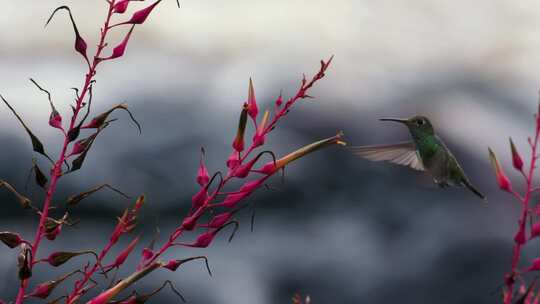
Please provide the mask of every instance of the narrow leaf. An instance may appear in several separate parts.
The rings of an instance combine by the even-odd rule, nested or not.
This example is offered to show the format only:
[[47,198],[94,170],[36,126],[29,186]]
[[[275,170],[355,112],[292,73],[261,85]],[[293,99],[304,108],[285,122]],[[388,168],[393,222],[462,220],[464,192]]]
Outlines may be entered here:
[[0,232],[0,241],[10,248],[14,248],[18,246],[23,242],[22,239],[19,234],[7,231],[3,231],[5,232]]
[[6,182],[2,180],[0,180],[0,188],[4,187],[5,188],[9,191],[13,193],[19,202],[21,206],[25,209],[30,208],[31,206],[31,200],[28,198],[22,195],[18,192],[16,190],[13,186]]
[[86,254],[93,254],[97,261],[97,258],[98,260],[97,254],[92,251],[81,251],[77,252],[56,252],[52,253],[47,259],[43,260],[47,262],[52,266],[57,267],[67,262],[72,258],[78,256]]
[[97,186],[89,190],[69,197],[67,201],[67,204],[71,206],[78,204],[79,202],[96,192],[104,188],[107,188],[119,194],[125,198],[128,199],[131,197],[121,191],[115,188],[108,184],[103,184],[98,186]]
[[103,126],[105,124],[108,117],[111,113],[117,109],[125,110],[129,115],[131,119],[136,125],[139,131],[140,134],[141,132],[141,127],[138,121],[134,118],[133,114],[129,111],[127,105],[125,104],[118,104],[107,111],[95,117],[87,124],[81,127],[82,128],[99,128]]
[[46,185],[48,181],[47,177],[45,175],[41,170],[37,164],[37,163],[36,159],[34,159],[32,160],[33,164],[32,170],[34,171],[35,175],[35,180],[37,185],[44,189],[45,189]]
[[33,148],[34,151],[44,156],[52,162],[53,162],[51,158],[46,154],[43,144],[41,142],[33,133],[24,122],[22,119],[2,95],[0,95],[0,97],[3,101],[16,117],[19,121],[30,137]]
[[47,21],[45,25],[45,27],[47,26],[57,12],[62,9],[67,10],[75,33],[75,42],[74,46],[75,50],[83,56],[85,60],[89,63],[89,61],[86,53],[87,49],[87,44],[83,38],[81,36],[79,32],[69,7],[64,5],[59,7],[55,9]]

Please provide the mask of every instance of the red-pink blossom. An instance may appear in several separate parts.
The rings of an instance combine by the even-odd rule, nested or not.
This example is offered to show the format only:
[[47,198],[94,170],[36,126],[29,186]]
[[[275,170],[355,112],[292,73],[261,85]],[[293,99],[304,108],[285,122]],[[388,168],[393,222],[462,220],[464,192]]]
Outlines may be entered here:
[[134,13],[131,18],[127,21],[120,24],[141,24],[145,22],[145,21],[152,11],[162,0],[158,0],[149,6]]
[[513,165],[516,170],[521,171],[523,170],[523,167],[524,163],[511,138],[509,140],[511,148]]
[[257,127],[256,131],[253,137],[253,147],[258,147],[264,144],[265,140],[266,133],[266,124],[268,120],[269,116],[269,112],[270,111],[266,110],[261,121]]
[[122,0],[120,1],[114,5],[113,11],[114,13],[123,14],[127,10],[130,0]]
[[198,184],[202,187],[206,186],[206,185],[209,181],[209,174],[204,162],[205,151],[202,147],[201,149],[201,153],[199,167],[197,174],[196,180]]
[[494,168],[496,176],[497,182],[500,188],[501,189],[505,191],[511,192],[511,184],[509,180],[503,170],[493,151],[489,148],[489,155],[492,166]]
[[534,238],[540,236],[540,222],[537,222],[533,224],[531,230],[531,238]]
[[528,271],[539,271],[540,269],[540,258],[535,258],[537,259],[534,259],[531,265],[528,269]]
[[106,60],[118,58],[124,55],[128,43],[131,35],[135,26],[136,25],[133,25],[128,32],[121,43],[115,47],[114,48],[112,54],[108,57],[104,59]]
[[240,161],[240,155],[238,151],[234,150],[233,150],[231,154],[228,159],[227,158],[226,164],[229,169],[233,169],[239,166],[241,162]]
[[244,138],[246,127],[247,122],[248,108],[249,108],[247,103],[244,103],[239,120],[239,122],[237,132],[232,144],[233,149],[237,152],[242,152],[244,149]]
[[258,108],[255,95],[252,79],[250,78],[249,82],[248,95],[248,102],[247,100],[248,108],[248,113],[255,122],[258,114]]
[[55,110],[53,110],[49,118],[49,125],[55,128],[57,128],[63,130],[62,123],[62,118],[60,114]]

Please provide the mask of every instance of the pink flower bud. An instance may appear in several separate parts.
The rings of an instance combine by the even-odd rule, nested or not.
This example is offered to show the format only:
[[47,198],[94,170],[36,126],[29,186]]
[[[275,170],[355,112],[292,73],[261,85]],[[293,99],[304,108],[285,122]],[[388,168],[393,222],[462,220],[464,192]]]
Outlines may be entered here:
[[278,98],[275,102],[276,107],[278,107],[279,108],[282,104],[283,102],[282,95],[281,92]]
[[189,247],[201,248],[205,248],[209,246],[213,240],[218,231],[216,228],[215,230],[211,230],[207,232],[203,233],[199,235],[194,243],[189,245]]
[[202,187],[206,186],[206,185],[209,181],[209,177],[207,168],[206,167],[204,162],[204,158],[205,152],[203,148],[201,148],[201,153],[199,169],[198,170],[196,180],[198,184]]
[[131,19],[121,24],[140,24],[144,23],[147,18],[155,7],[162,1],[160,0],[159,0],[147,7],[136,12],[132,15]]
[[49,281],[44,283],[37,285],[35,289],[29,294],[27,295],[30,297],[34,297],[43,299],[47,298],[57,285],[54,281]]
[[118,58],[124,55],[125,51],[131,35],[135,26],[133,25],[130,29],[129,31],[124,38],[122,42],[113,49],[112,55],[104,59],[105,60],[113,59]]
[[239,120],[239,123],[236,135],[234,140],[233,141],[232,146],[235,151],[240,152],[244,150],[244,137],[247,121],[248,110],[248,106],[247,103],[244,103]]
[[233,212],[226,212],[213,217],[212,219],[208,225],[209,228],[219,228],[226,224],[232,217],[233,216]]
[[255,164],[263,154],[267,153],[272,155],[275,158],[273,153],[269,151],[265,151],[260,153],[255,157],[247,163],[244,164],[237,167],[232,171],[231,176],[237,177],[239,178],[243,178],[247,177]]
[[250,192],[250,193],[257,189],[266,179],[264,176],[263,178],[252,181],[247,182],[243,185],[241,187],[239,190],[239,192]]
[[268,120],[269,116],[269,112],[270,111],[266,110],[263,116],[263,118],[258,126],[255,134],[253,138],[253,145],[254,147],[258,147],[264,144],[265,140],[266,130],[266,124]]
[[152,249],[148,248],[145,248],[142,250],[141,259],[143,263],[146,261],[150,260],[154,255],[154,253]]
[[192,198],[192,208],[195,209],[196,209],[200,207],[204,204],[208,197],[207,191],[206,187],[204,187],[200,189],[198,193],[195,194]]
[[140,238],[139,236],[138,236],[118,255],[113,263],[105,268],[105,270],[106,270],[119,267],[125,262],[127,258],[131,253],[137,244]]
[[127,10],[130,0],[122,0],[120,1],[114,5],[113,11],[114,13],[123,14]]
[[535,258],[537,259],[534,259],[532,264],[528,269],[528,271],[536,271],[540,270],[540,258]]
[[531,238],[535,238],[539,236],[540,236],[540,222],[535,222],[537,223],[534,223],[531,229]]
[[240,201],[247,197],[252,193],[250,192],[238,192],[240,193],[235,193],[227,195],[222,203],[219,203],[220,206],[223,206],[229,208],[235,207]]
[[181,264],[183,264],[183,261],[181,260],[169,260],[163,267],[168,269],[172,271],[176,271]]
[[239,166],[241,162],[240,161],[240,155],[238,151],[234,150],[229,157],[226,162],[227,166],[229,169],[233,169]]
[[489,154],[491,163],[495,171],[496,175],[497,182],[500,188],[504,191],[512,192],[511,191],[511,184],[509,180],[505,174],[502,168],[493,151],[489,148]]
[[520,228],[514,237],[514,241],[518,244],[522,245],[526,243],[526,241],[525,230],[520,225]]
[[176,271],[179,267],[180,266],[188,262],[201,259],[204,260],[207,270],[210,276],[212,276],[212,274],[209,266],[207,257],[203,256],[196,256],[198,257],[193,257],[184,259],[176,260],[170,260],[165,264],[161,267],[168,269],[172,271]]
[[62,118],[60,114],[55,110],[51,113],[49,120],[49,125],[55,128],[61,129],[61,130],[63,129],[62,124]]
[[514,168],[519,171],[522,171],[524,163],[511,138],[509,139],[511,148],[513,164]]
[[248,96],[248,112],[251,118],[255,121],[257,117],[258,113],[258,108],[255,95],[255,94],[251,77],[249,81]]
[[185,218],[182,224],[182,229],[189,231],[193,230],[195,227],[199,219],[203,214],[205,210],[205,208],[198,208],[193,215],[190,216]]

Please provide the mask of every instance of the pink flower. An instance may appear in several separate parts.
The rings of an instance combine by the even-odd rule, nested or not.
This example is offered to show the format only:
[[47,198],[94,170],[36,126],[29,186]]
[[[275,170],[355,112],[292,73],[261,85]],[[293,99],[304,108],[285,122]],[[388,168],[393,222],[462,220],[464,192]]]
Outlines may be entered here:
[[264,144],[265,140],[266,130],[266,124],[268,120],[269,116],[269,112],[270,111],[266,110],[260,123],[257,128],[256,132],[253,138],[253,145],[254,147],[258,147]]
[[141,24],[145,22],[145,21],[152,11],[162,0],[159,0],[149,6],[134,13],[131,18],[127,21],[119,24]]
[[241,162],[240,161],[240,155],[238,151],[234,150],[233,151],[229,157],[226,162],[226,164],[229,169],[233,169],[239,166]]
[[114,13],[123,14],[127,10],[130,0],[122,0],[120,1],[114,5],[113,11]]
[[532,264],[528,269],[528,271],[536,271],[540,270],[540,258],[537,258],[533,260]]
[[233,149],[237,152],[242,152],[244,149],[244,136],[246,127],[248,111],[249,106],[245,103],[244,103],[239,120],[239,123],[236,135],[234,140],[233,141],[232,145]]
[[140,238],[139,236],[138,236],[117,256],[114,262],[106,267],[105,266],[105,271],[107,271],[111,269],[120,267],[126,260],[127,258],[131,253],[137,244]]
[[55,110],[54,109],[51,113],[49,120],[49,125],[55,128],[57,128],[63,130],[62,123],[62,118],[60,114]]
[[209,182],[209,178],[208,171],[205,165],[204,160],[205,153],[204,148],[201,148],[201,154],[199,168],[197,174],[196,180],[198,184],[202,187],[207,186],[205,185]]
[[514,168],[519,171],[522,171],[524,163],[511,138],[509,140],[511,148],[513,164]]
[[535,222],[537,223],[534,223],[531,229],[531,238],[534,238],[540,236],[540,222]]
[[511,192],[511,184],[509,180],[503,170],[493,151],[489,148],[489,153],[491,164],[495,171],[497,182],[500,188],[501,189],[505,191]]
[[248,162],[235,168],[230,175],[239,178],[243,178],[247,177],[255,164],[263,154],[268,153],[272,155],[275,158],[273,153],[269,151],[265,151],[258,154],[258,155]]
[[221,227],[227,223],[232,217],[234,213],[235,212],[226,212],[213,217],[212,219],[208,225],[206,225],[210,228],[217,228]]
[[255,123],[258,113],[258,108],[255,95],[255,93],[251,77],[249,81],[248,96],[248,103],[247,101],[248,107],[248,112],[250,116],[253,120]]
[[133,25],[128,32],[121,43],[115,47],[114,48],[112,53],[109,57],[102,59],[104,60],[108,60],[118,58],[124,55],[128,43],[131,35],[135,26],[136,25]]

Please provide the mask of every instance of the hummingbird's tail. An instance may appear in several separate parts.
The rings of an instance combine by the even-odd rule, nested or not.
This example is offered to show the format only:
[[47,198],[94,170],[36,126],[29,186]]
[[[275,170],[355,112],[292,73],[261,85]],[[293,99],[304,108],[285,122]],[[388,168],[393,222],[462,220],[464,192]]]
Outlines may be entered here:
[[462,182],[464,186],[479,197],[484,200],[486,200],[486,197],[477,189],[471,184],[469,180],[465,179],[462,179]]

